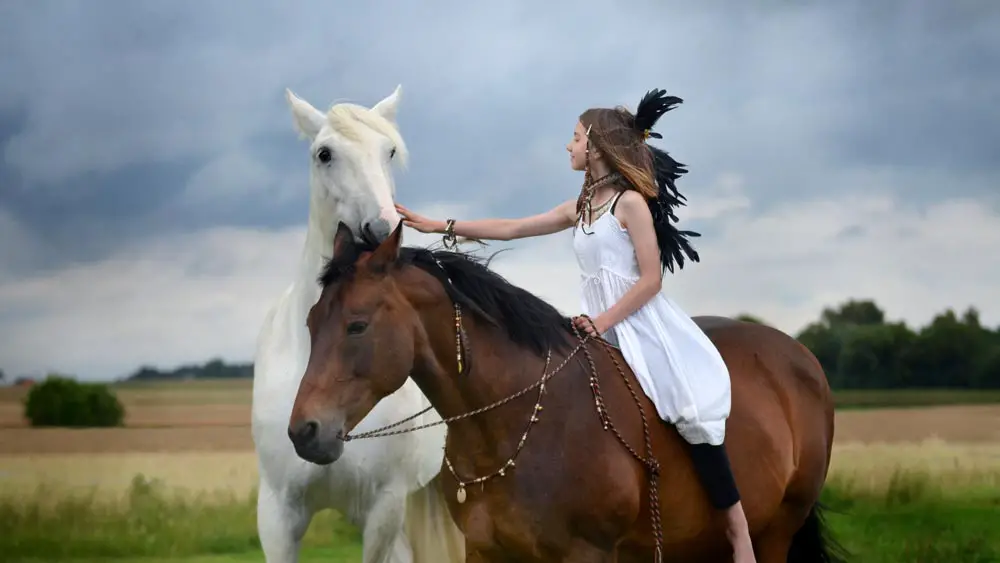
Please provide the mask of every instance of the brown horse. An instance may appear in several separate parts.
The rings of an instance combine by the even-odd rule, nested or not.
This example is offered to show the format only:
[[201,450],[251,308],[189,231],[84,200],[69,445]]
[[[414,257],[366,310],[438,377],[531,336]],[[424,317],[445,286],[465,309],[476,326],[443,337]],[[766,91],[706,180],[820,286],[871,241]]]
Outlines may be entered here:
[[[401,224],[384,242],[357,241],[343,224],[336,234],[334,255],[321,277],[322,295],[307,317],[313,350],[290,417],[289,434],[300,457],[318,464],[335,463],[346,441],[394,432],[392,428],[359,436],[348,434],[375,404],[412,376],[448,425],[442,481],[452,515],[466,538],[467,562],[650,562],[660,553],[664,561],[724,561],[732,555],[720,515],[711,508],[678,432],[659,418],[618,351],[599,339],[583,338],[557,309],[503,279],[480,261],[459,253],[401,246]],[[827,474],[834,431],[833,402],[826,378],[814,356],[793,338],[766,326],[713,317],[696,319],[722,353],[733,379],[733,406],[726,441],[760,563],[835,561],[835,546],[825,537],[818,499]]]

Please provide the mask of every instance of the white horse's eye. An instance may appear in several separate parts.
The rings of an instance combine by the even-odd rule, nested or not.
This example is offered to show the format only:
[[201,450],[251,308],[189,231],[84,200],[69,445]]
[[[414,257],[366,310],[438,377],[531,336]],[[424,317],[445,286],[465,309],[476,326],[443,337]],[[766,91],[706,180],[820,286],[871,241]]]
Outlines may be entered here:
[[325,164],[330,162],[332,159],[332,153],[328,147],[321,147],[317,153],[317,157],[319,161]]
[[395,156],[396,152],[396,148],[394,147],[393,147],[390,152],[390,159],[391,159]]

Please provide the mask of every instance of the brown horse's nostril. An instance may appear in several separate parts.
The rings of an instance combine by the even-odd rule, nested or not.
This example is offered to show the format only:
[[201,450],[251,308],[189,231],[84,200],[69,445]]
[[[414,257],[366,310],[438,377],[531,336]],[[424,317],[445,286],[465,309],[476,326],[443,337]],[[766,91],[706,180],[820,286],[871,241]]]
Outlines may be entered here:
[[314,420],[309,420],[298,425],[298,427],[289,427],[289,437],[295,444],[306,444],[312,441],[317,435],[319,428],[319,423]]
[[301,432],[303,439],[307,440],[311,440],[316,436],[319,426],[318,422],[312,420],[306,422]]

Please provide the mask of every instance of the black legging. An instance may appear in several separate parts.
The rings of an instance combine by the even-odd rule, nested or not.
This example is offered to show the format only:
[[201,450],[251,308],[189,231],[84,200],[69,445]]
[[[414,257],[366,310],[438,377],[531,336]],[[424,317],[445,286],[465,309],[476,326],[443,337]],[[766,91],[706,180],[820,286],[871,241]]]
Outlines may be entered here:
[[727,454],[723,445],[703,444],[688,444],[695,469],[703,485],[714,508],[722,510],[728,509],[741,499],[736,486]]

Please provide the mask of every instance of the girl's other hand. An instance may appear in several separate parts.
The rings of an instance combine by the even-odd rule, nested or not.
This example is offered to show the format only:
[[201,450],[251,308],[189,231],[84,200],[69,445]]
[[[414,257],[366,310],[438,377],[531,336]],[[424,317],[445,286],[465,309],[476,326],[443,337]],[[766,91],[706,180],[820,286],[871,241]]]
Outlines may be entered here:
[[585,315],[582,315],[574,317],[573,321],[577,328],[587,334],[593,337],[600,338],[602,334],[600,326],[595,326],[600,324],[600,319],[593,320]]

